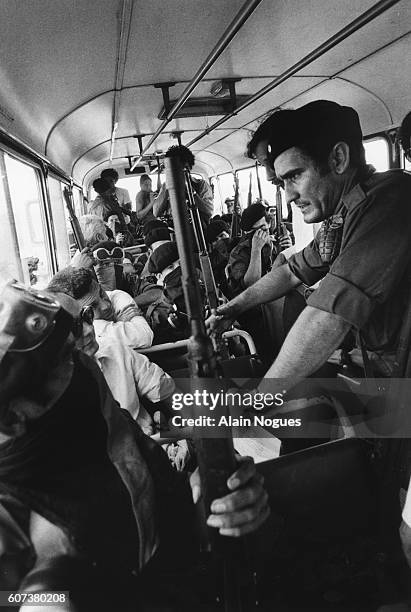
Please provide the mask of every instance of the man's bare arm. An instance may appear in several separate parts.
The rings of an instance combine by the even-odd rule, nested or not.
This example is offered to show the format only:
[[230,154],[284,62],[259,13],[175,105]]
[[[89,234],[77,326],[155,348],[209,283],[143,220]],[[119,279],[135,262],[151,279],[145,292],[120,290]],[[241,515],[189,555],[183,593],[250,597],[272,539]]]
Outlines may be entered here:
[[168,191],[164,183],[161,188],[157,196],[153,201],[153,213],[156,217],[160,216],[166,210],[168,202]]
[[234,318],[248,309],[281,297],[302,283],[291,271],[287,263],[272,270],[238,296],[224,305],[218,308],[217,313],[232,318]]
[[[307,377],[323,365],[333,352],[340,344],[351,327],[350,324],[337,315],[313,307],[307,306],[301,314],[291,329],[286,338],[279,354],[275,361],[266,373],[265,378],[286,378]],[[264,386],[270,384],[263,381],[259,386],[259,390],[264,391]]]

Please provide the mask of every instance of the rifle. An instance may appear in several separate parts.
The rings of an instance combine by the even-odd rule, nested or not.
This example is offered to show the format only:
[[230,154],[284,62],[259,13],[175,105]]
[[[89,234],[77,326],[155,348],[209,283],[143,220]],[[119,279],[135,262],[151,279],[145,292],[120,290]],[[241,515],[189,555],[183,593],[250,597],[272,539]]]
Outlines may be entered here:
[[241,220],[241,212],[242,214],[241,206],[239,200],[239,181],[238,177],[234,175],[235,187],[234,203],[233,208],[233,212],[230,233],[230,238],[236,238],[241,236],[241,228],[240,224]]
[[71,188],[70,190],[66,187],[63,188],[63,194],[68,212],[71,225],[78,249],[82,251],[86,246],[85,240],[78,220],[73,207],[71,199]]
[[276,250],[277,254],[282,250],[280,242],[281,237],[284,235],[284,227],[282,213],[282,197],[280,185],[276,184],[276,225],[274,233]]
[[255,163],[256,174],[259,197],[259,198],[262,204],[263,202],[263,198],[261,184],[259,174],[259,165],[257,160]]
[[216,309],[219,304],[217,290],[205,239],[198,207],[195,198],[189,169],[184,169],[184,173],[186,193],[195,236],[197,244],[200,263],[207,295],[207,300],[210,310]]
[[158,155],[157,158],[157,188],[156,186],[157,195],[160,191],[161,187],[161,184],[162,186],[160,177],[161,175],[161,168],[160,159]]
[[247,203],[247,208],[251,206],[252,202],[252,174],[250,171],[249,178],[249,185]]
[[[218,378],[217,360],[213,345],[206,332],[203,314],[203,306],[193,258],[194,247],[190,227],[187,221],[185,212],[186,200],[186,190],[190,201],[193,196],[189,173],[184,174],[180,160],[176,158],[165,158],[166,179],[174,222],[182,276],[183,289],[190,323],[191,334],[188,349],[190,371],[195,384],[202,378]],[[226,481],[235,468],[235,462],[233,445],[231,437],[214,439],[208,438],[196,439],[195,444],[202,486],[202,497],[207,517],[210,513],[210,505],[213,500],[228,493]],[[239,577],[242,559],[238,549],[239,541],[223,537],[214,530],[208,530],[208,550],[223,554],[225,585],[225,612],[241,612],[242,606],[240,588],[242,582]],[[199,214],[196,207],[192,211],[193,222]]]

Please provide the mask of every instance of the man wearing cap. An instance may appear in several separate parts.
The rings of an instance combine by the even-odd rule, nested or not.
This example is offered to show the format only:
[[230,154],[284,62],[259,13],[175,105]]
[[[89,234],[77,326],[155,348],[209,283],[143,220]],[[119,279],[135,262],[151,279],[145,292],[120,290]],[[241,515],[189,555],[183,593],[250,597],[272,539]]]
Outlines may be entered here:
[[287,203],[293,202],[301,211],[306,223],[323,223],[312,243],[290,258],[287,263],[273,270],[229,303],[218,309],[218,316],[231,320],[256,305],[278,298],[303,283],[310,286],[322,279],[319,288],[309,297],[307,305],[291,329],[278,356],[265,376],[273,378],[307,376],[320,369],[350,330],[360,331],[365,349],[376,351],[386,358],[385,365],[389,366],[398,344],[398,336],[405,305],[411,256],[410,244],[411,232],[411,178],[399,169],[377,174],[366,164],[359,119],[355,109],[320,99],[297,109],[276,112],[259,127],[249,145],[248,153],[266,167],[269,179],[276,175],[284,186]]
[[[149,561],[154,560],[152,579],[158,585],[161,565],[154,565],[157,551],[167,552],[173,560],[195,549],[194,509],[187,477],[172,470],[161,448],[144,435],[126,411],[118,408],[96,364],[84,354],[73,350],[74,334],[81,333],[79,306],[66,295],[50,296],[10,284],[0,294],[0,533],[0,590],[43,591],[70,591],[70,601],[61,599],[53,608],[68,612],[135,609],[137,593],[143,600],[145,580],[149,579]],[[228,481],[229,494],[212,504],[209,524],[223,534],[236,537],[257,529],[268,516],[267,496],[251,462],[244,462]],[[201,483],[197,472],[191,481],[194,503],[201,497]],[[139,583],[135,578],[145,569],[144,579]],[[47,605],[37,604],[36,609],[47,609]]]
[[[267,210],[263,204],[255,203],[244,210],[241,217],[241,228],[244,234],[239,243],[231,252],[228,267],[228,274],[230,287],[234,295],[250,286],[271,270],[273,262],[277,255],[269,231],[269,224],[266,217]],[[291,247],[291,241],[288,235],[283,235],[280,240],[282,248]]]

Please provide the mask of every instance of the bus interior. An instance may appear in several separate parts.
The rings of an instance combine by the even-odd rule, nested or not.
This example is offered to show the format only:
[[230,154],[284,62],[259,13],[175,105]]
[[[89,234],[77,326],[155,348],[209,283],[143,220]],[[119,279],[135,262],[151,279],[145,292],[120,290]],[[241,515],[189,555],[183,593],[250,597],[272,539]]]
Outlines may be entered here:
[[[407,0],[172,0],[1,0],[0,5],[0,282],[13,278],[33,289],[44,289],[55,273],[69,265],[78,246],[63,192],[67,190],[77,219],[86,214],[97,195],[92,186],[103,170],[114,167],[119,176],[117,186],[128,190],[133,206],[142,175],[149,174],[155,191],[167,180],[162,160],[170,145],[187,145],[196,158],[191,175],[207,181],[213,190],[214,216],[226,213],[226,199],[233,199],[238,184],[238,199],[242,208],[261,197],[270,206],[276,206],[276,187],[246,154],[247,142],[272,110],[295,109],[315,100],[329,100],[355,108],[360,117],[367,162],[381,172],[392,168],[411,170],[398,141],[398,128],[411,107],[410,53],[411,49],[411,3]],[[375,610],[404,600],[410,582],[398,535],[401,513],[399,494],[409,477],[411,454],[407,440],[370,441],[356,435],[343,406],[340,421],[307,448],[289,442],[287,453],[257,465],[265,479],[272,511],[268,551],[262,543],[257,562],[258,609],[283,611],[324,610]],[[159,349],[154,346],[142,352],[177,377],[188,374],[184,357],[187,340]],[[305,224],[301,212],[292,204],[293,247],[297,252],[310,243],[320,225]],[[243,370],[242,359],[231,355],[224,375],[230,380],[258,377],[262,369]],[[247,355],[255,356],[254,338],[237,339]],[[194,587],[186,573],[183,590],[187,602]],[[146,250],[141,239],[129,250],[135,254]],[[326,375],[336,380],[338,367],[332,362]],[[290,215],[282,191],[282,216]],[[354,367],[353,386],[364,376]],[[212,569],[207,568],[204,580],[211,580]],[[178,603],[163,609],[181,610]],[[323,416],[327,422],[329,406],[325,405]]]

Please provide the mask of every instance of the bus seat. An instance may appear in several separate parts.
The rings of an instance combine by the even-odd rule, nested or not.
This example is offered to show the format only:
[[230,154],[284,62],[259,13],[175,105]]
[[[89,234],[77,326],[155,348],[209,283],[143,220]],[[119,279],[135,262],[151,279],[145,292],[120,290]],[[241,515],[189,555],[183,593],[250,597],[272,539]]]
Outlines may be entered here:
[[[174,378],[184,378],[189,377],[189,371],[187,361],[187,354],[189,343],[189,339],[186,339],[173,342],[158,344],[145,349],[140,349],[139,352],[149,357],[151,361],[159,365]],[[253,340],[250,334],[240,329],[235,329],[223,333],[223,338],[229,340],[230,338],[239,337],[245,341],[250,354],[240,357],[232,357],[222,361],[222,369],[225,378],[257,378],[263,375],[262,365],[256,353],[256,348]]]
[[266,488],[273,511],[283,517],[288,525],[287,531],[292,537],[306,541],[314,540],[343,539],[348,536],[353,537],[356,533],[373,531],[375,524],[375,483],[370,458],[370,445],[365,441],[354,438],[333,441],[289,454],[257,465],[257,470],[264,476]]

